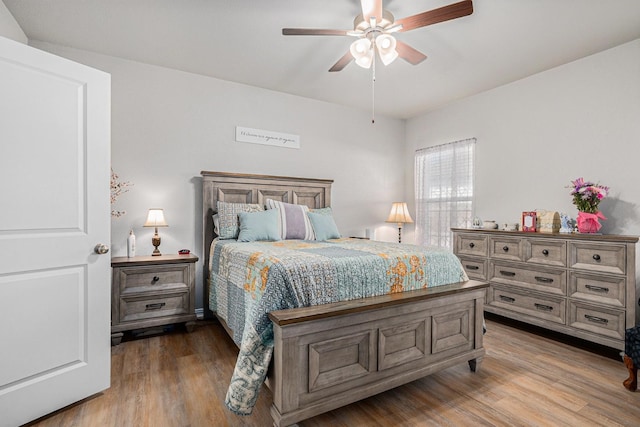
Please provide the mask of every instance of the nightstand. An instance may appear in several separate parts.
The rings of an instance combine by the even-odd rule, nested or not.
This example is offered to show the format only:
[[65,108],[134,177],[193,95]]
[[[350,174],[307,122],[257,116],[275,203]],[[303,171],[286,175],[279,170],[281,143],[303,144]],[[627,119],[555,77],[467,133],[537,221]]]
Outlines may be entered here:
[[124,257],[115,257],[111,259],[112,273],[112,298],[111,321],[112,345],[120,344],[124,331],[185,322],[188,332],[192,330],[196,318],[195,313],[195,264],[198,260],[198,256],[188,255],[138,256],[132,258]]

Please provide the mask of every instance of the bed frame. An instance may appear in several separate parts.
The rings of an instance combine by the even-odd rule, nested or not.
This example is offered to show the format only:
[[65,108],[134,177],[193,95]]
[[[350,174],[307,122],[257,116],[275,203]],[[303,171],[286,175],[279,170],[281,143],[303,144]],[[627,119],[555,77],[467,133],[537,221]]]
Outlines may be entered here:
[[[483,308],[487,283],[468,281],[445,286],[304,308],[276,311],[269,316],[274,325],[274,352],[267,384],[274,394],[271,409],[274,426],[286,426],[365,398],[466,361],[474,372],[478,370],[485,351],[483,347]],[[266,198],[318,208],[330,206],[332,180],[312,179],[202,171],[203,209],[204,272],[205,276],[204,307],[208,314],[209,276],[208,264],[210,245],[214,237],[212,215],[216,212],[217,201],[264,204]]]

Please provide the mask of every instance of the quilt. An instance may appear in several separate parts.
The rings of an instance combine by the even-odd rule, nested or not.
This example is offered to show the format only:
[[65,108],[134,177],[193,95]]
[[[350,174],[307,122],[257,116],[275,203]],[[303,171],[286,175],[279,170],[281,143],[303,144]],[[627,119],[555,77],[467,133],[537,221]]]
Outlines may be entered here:
[[323,304],[413,290],[460,282],[468,279],[457,257],[450,250],[410,245],[342,238],[325,241],[286,240],[274,242],[238,242],[234,240],[213,240],[209,262],[210,280],[209,307],[233,329],[233,339],[240,349],[233,375],[225,399],[226,406],[236,414],[247,415],[251,413],[260,388],[266,377],[273,350],[273,328],[268,316],[270,311]]

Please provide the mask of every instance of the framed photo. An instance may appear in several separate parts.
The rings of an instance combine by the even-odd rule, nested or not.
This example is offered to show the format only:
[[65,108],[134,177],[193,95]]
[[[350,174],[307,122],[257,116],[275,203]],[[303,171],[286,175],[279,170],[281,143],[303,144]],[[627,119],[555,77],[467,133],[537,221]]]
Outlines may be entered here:
[[532,211],[528,212],[526,211],[522,213],[522,232],[536,232],[536,227],[537,215],[536,211]]

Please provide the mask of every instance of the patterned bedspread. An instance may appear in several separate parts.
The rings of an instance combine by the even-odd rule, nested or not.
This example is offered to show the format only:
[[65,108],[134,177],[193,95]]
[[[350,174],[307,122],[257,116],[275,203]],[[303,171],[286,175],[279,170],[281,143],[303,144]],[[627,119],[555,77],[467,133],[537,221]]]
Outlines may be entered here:
[[210,308],[225,320],[234,333],[233,339],[241,348],[225,401],[228,408],[238,414],[247,415],[251,413],[259,390],[266,376],[273,349],[273,328],[267,313],[276,310],[315,305],[449,284],[468,279],[457,257],[447,250],[402,244],[377,242],[360,239],[338,239],[322,242],[294,240],[267,242],[238,243],[234,240],[217,240],[212,243],[210,262],[211,282],[209,300]]

